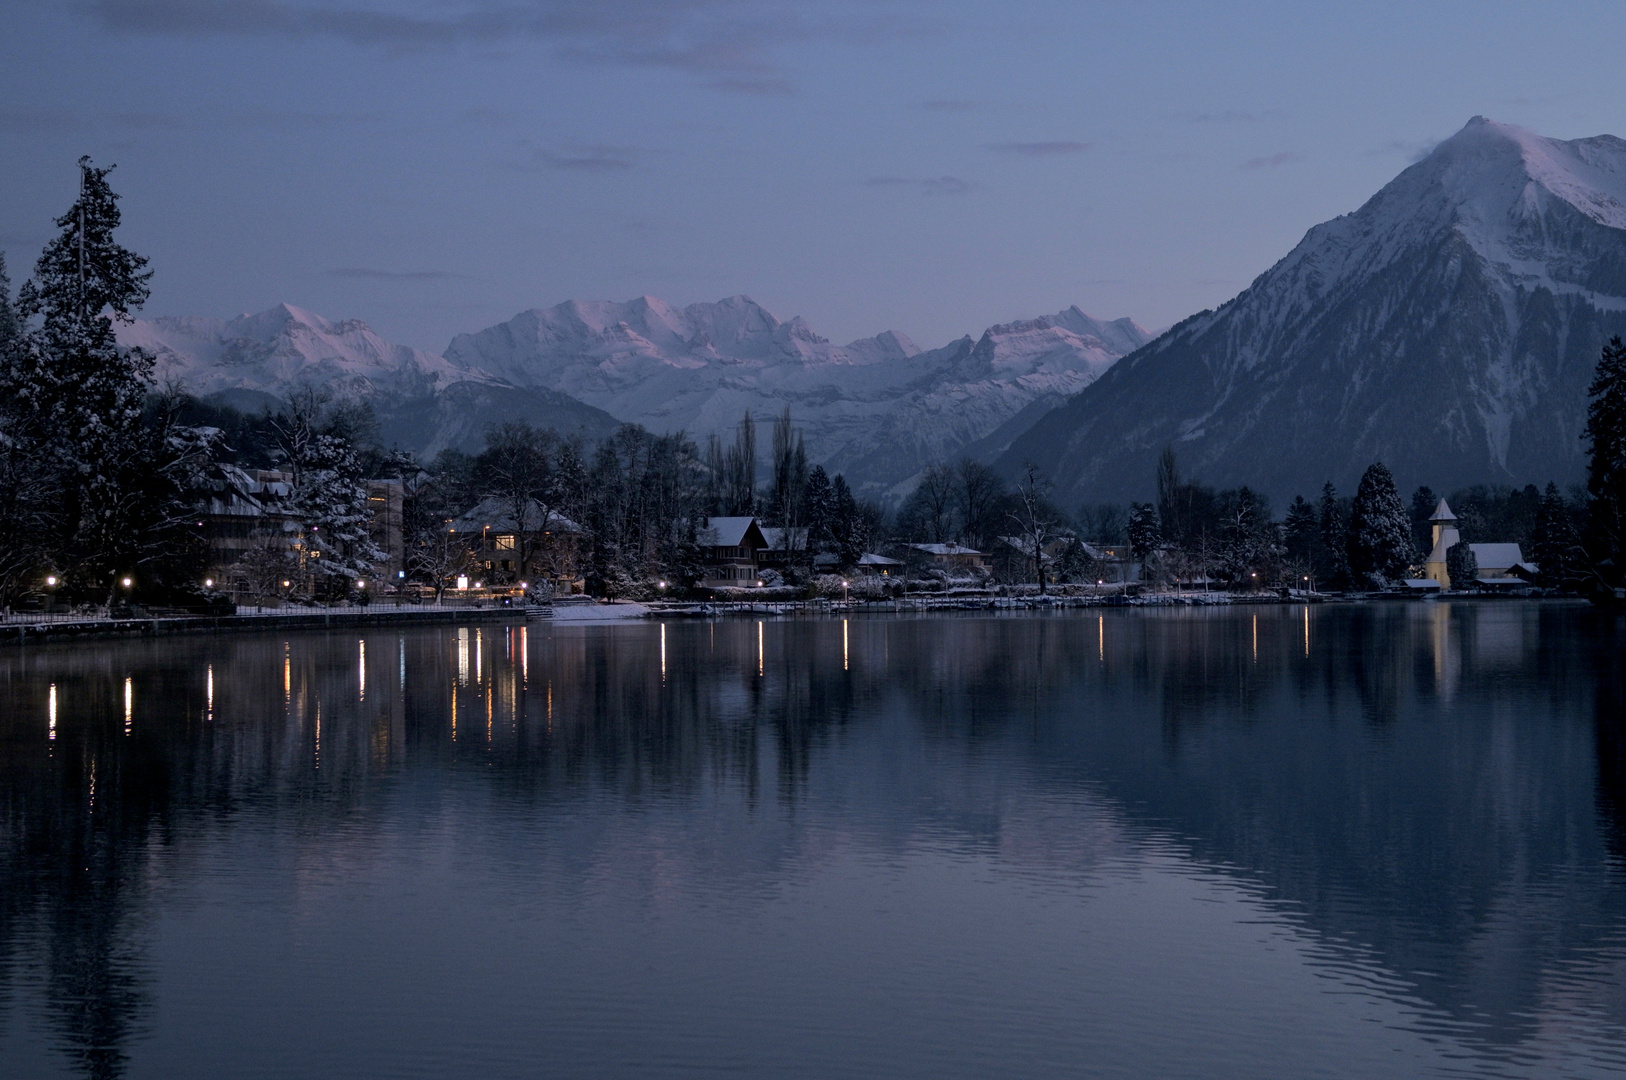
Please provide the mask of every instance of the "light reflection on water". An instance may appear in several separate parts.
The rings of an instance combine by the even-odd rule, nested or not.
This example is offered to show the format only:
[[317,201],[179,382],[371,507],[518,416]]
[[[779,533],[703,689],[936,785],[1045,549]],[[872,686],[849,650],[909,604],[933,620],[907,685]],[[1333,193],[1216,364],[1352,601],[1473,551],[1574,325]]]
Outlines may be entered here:
[[1428,604],[1097,612],[1039,616],[502,627],[87,644],[1,653],[0,1074],[122,1076],[963,1076],[1604,1075],[1626,1068],[1626,756],[1617,622],[1574,604]]

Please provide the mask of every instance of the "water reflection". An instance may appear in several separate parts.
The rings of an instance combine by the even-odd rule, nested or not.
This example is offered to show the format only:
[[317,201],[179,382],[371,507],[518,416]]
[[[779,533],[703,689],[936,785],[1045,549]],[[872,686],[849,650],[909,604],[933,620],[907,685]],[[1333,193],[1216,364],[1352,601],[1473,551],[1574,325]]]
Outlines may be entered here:
[[[1079,884],[1115,860],[1161,857],[1232,880],[1271,906],[1281,923],[1312,935],[1328,967],[1363,971],[1379,995],[1417,1010],[1419,1029],[1505,1067],[1580,1016],[1602,1026],[1611,1053],[1625,1019],[1626,737],[1618,623],[1577,605],[1426,604],[1095,613],[1047,618],[875,619],[578,627],[479,626],[446,630],[125,642],[0,653],[7,712],[1,720],[0,1008],[49,1029],[53,1048],[83,1076],[122,1076],[158,1013],[149,927],[221,836],[273,822],[306,864],[376,858],[378,840],[444,802],[477,808],[467,846],[491,877],[586,896],[611,876],[644,897],[772,898],[804,864],[845,843],[890,858],[927,849],[989,859],[1005,873]],[[695,827],[697,807],[712,807],[713,832]]]

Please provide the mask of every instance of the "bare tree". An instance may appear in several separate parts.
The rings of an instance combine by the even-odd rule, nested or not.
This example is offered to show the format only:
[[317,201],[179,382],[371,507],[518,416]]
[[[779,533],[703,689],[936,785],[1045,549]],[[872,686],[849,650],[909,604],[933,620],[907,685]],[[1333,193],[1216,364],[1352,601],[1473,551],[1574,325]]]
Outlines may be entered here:
[[1046,593],[1046,579],[1044,571],[1045,546],[1056,538],[1059,526],[1057,517],[1047,499],[1049,486],[1035,464],[1027,463],[1017,487],[1015,508],[1008,515],[1017,527],[1024,546],[1024,553],[1031,557],[1040,594]]

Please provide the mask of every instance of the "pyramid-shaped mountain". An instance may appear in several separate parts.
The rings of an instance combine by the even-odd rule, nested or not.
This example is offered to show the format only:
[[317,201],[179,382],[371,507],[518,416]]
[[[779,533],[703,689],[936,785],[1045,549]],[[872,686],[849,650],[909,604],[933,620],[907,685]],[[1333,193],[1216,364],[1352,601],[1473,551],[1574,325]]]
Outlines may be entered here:
[[1148,498],[1158,454],[1172,444],[1187,474],[1217,485],[1249,484],[1279,498],[1312,493],[1329,478],[1347,491],[1367,464],[1381,459],[1404,486],[1426,483],[1441,491],[1476,482],[1569,482],[1582,477],[1586,388],[1604,341],[1626,331],[1626,142],[1609,135],[1561,142],[1477,117],[1353,213],[1314,227],[1288,255],[1229,303],[1188,319],[1120,362],[1016,440],[999,464],[1009,474],[1031,461],[1051,475],[1064,502]]

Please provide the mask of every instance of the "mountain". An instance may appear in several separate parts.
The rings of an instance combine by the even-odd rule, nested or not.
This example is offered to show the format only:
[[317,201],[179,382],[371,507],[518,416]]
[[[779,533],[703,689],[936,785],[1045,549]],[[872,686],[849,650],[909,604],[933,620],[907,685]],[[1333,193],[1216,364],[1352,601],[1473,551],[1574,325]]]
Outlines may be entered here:
[[360,320],[332,321],[285,303],[262,313],[225,320],[188,317],[141,320],[118,327],[120,344],[145,348],[156,357],[155,374],[160,384],[178,381],[189,393],[251,411],[273,406],[300,386],[319,386],[341,397],[369,401],[378,416],[382,441],[429,456],[444,448],[479,449],[486,426],[515,418],[595,438],[612,430],[618,421],[600,410],[551,390],[515,387],[487,372],[455,366],[432,354],[386,342]]
[[810,457],[875,495],[897,487],[934,461],[951,457],[1005,429],[1007,436],[980,451],[995,454],[1032,421],[1096,379],[1120,356],[1147,342],[1149,335],[1127,318],[1103,323],[1072,307],[1054,316],[989,328],[977,341],[969,337],[924,353],[903,334],[890,332],[839,346],[816,334],[799,316],[785,323],[745,296],[679,308],[648,296],[623,303],[574,301],[524,312],[503,324],[453,338],[444,359],[459,371],[488,373],[516,386],[565,394],[655,430],[727,434],[746,411],[768,420],[788,407],[801,426]]
[[1012,475],[1028,460],[1047,470],[1063,503],[1149,498],[1157,454],[1172,444],[1186,474],[1217,485],[1249,484],[1279,498],[1314,493],[1329,478],[1347,492],[1369,462],[1385,461],[1403,486],[1425,483],[1440,491],[1475,482],[1571,482],[1581,477],[1586,391],[1603,342],[1626,331],[1626,142],[1609,135],[1562,142],[1476,117],[1354,212],[1317,226],[1284,258],[1223,307],[1194,315],[1130,356],[1015,439],[997,466]]

